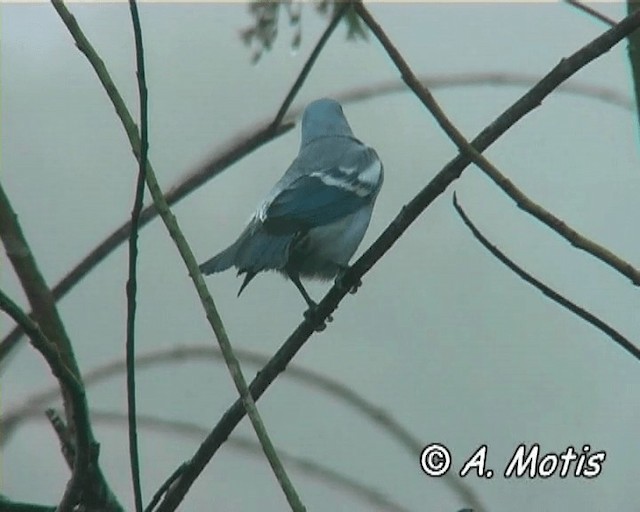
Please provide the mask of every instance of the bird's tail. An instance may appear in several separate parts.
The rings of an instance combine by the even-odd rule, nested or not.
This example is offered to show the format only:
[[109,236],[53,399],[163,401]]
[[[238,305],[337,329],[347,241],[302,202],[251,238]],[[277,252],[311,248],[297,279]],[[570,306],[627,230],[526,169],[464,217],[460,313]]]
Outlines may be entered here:
[[237,251],[238,241],[226,249],[198,266],[202,273],[206,275],[226,270],[234,265]]
[[240,274],[246,273],[248,278],[243,284],[243,289],[256,273],[267,270],[280,270],[286,265],[290,244],[294,238],[290,235],[270,235],[263,230],[260,225],[250,223],[235,243],[199,266],[202,273],[206,275],[226,270],[233,266],[237,267]]

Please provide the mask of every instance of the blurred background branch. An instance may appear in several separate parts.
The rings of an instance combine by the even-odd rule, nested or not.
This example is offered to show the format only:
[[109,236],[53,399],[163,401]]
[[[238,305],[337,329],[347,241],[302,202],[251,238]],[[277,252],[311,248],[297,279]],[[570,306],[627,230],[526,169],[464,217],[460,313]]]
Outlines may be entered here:
[[[301,107],[295,107],[281,125],[274,130],[271,118],[253,123],[254,127],[230,136],[213,155],[209,156],[202,164],[184,172],[184,178],[166,190],[164,194],[169,205],[174,205],[209,181],[265,144],[290,131],[301,114]],[[127,219],[97,245],[51,289],[55,301],[62,298],[130,236],[131,222]],[[421,83],[433,89],[463,87],[493,86],[498,87],[533,87],[540,78],[531,75],[503,72],[486,72],[482,73],[463,73],[420,77]],[[560,85],[555,91],[587,98],[631,111],[635,109],[635,102],[614,90],[572,80]],[[338,92],[332,96],[344,103],[355,103],[407,91],[406,84],[400,80],[392,80]],[[15,328],[0,341],[0,373],[6,366],[5,361],[23,334],[19,327]],[[157,218],[156,207],[152,204],[144,207],[140,217],[140,228]]]
[[[423,447],[422,441],[409,430],[405,425],[384,409],[355,390],[330,377],[316,371],[291,363],[282,378],[307,387],[311,390],[325,394],[334,401],[343,404],[368,422],[376,426],[399,446],[412,461]],[[163,349],[159,349],[137,356],[135,364],[139,370],[151,369],[164,364],[174,365],[206,361],[213,361],[219,364],[224,362],[219,348],[208,345],[192,345]],[[59,397],[59,391],[53,388],[35,393],[24,400],[22,404],[6,409],[0,421],[0,430],[4,433],[0,440],[0,446],[5,446],[17,429],[27,420],[35,415],[41,415],[43,408]],[[455,475],[447,473],[440,480],[463,502],[468,503],[478,512],[486,509],[474,491],[466,482]],[[84,376],[84,381],[87,388],[126,372],[126,363],[124,359],[111,361],[89,371]],[[269,356],[238,347],[234,350],[244,365],[250,365],[260,368],[265,366],[269,360]]]

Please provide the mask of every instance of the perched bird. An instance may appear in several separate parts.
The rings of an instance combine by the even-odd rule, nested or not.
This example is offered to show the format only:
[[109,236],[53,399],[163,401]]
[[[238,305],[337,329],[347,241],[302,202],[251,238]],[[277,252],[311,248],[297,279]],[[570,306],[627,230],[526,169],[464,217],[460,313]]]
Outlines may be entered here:
[[219,272],[234,266],[238,269],[238,275],[246,274],[237,296],[260,271],[275,270],[287,276],[296,286],[312,312],[316,306],[302,284],[300,278],[332,279],[348,268],[348,263],[362,240],[369,223],[374,203],[383,182],[383,166],[375,151],[355,138],[339,103],[331,99],[320,99],[309,104],[303,113],[300,151],[298,155],[258,208],[237,240],[228,248],[199,266],[203,274]]

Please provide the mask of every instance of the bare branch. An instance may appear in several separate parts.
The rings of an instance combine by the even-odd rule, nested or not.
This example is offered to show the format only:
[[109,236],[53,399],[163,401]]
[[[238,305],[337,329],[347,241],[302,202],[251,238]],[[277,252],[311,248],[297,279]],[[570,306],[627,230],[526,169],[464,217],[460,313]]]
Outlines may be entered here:
[[[278,447],[278,452],[284,461],[293,468],[306,475],[347,492],[359,499],[380,509],[398,512],[408,512],[407,508],[392,501],[381,492],[345,474],[329,468],[313,460],[288,453]],[[140,415],[140,424],[144,427],[171,434],[176,433],[199,440],[208,433],[208,428],[202,427],[189,422],[165,419],[150,415]],[[237,436],[231,437],[228,441],[231,448],[248,454],[254,457],[258,457],[262,454],[260,444],[246,437]],[[93,410],[92,415],[96,420],[118,424],[122,424],[125,419],[121,413]]]
[[[283,460],[294,469],[307,476],[347,493],[369,505],[381,510],[387,510],[391,512],[408,512],[409,509],[387,497],[384,493],[348,475],[330,468],[313,460],[288,453],[279,448],[278,450]],[[186,421],[162,418],[157,416],[141,414],[138,419],[141,427],[170,435],[179,435],[198,440],[208,433],[208,428]],[[261,448],[259,444],[249,438],[241,436],[233,436],[227,441],[230,448],[257,458],[261,457]],[[126,415],[119,412],[92,409],[91,414],[95,422],[119,426],[126,425],[127,420]],[[160,489],[157,496],[146,509],[151,511],[167,490],[168,486]],[[24,419],[35,420],[41,420],[41,415],[34,410]],[[179,477],[180,467],[176,471],[175,477]]]
[[618,23],[614,20],[601,13],[592,7],[578,0],[565,0],[566,3],[584,12],[598,20],[610,26],[611,27]]
[[140,478],[140,466],[137,433],[136,405],[135,366],[135,333],[137,278],[137,263],[138,249],[137,244],[140,214],[142,210],[146,176],[146,163],[148,159],[148,96],[145,76],[144,53],[141,25],[136,0],[129,1],[134,35],[138,88],[140,107],[140,131],[141,135],[139,167],[135,192],[134,203],[131,216],[131,232],[129,238],[129,261],[128,278],[126,286],[127,306],[126,331],[127,392],[128,426],[130,465],[135,506],[136,512],[143,512],[143,502]]
[[519,189],[494,166],[488,162],[484,162],[481,169],[516,203],[519,208],[533,216],[556,232],[575,247],[584,251],[596,258],[631,280],[634,285],[640,286],[640,271],[605,247],[600,245],[581,234],[563,221],[541,206],[534,202]]
[[322,50],[346,11],[350,6],[349,2],[344,2],[341,6],[337,7],[334,15],[331,21],[325,30],[308,58],[277,113],[271,126],[275,130],[281,123],[289,107],[306,79]]
[[603,332],[634,357],[640,361],[640,350],[630,341],[617,331],[594,315],[570,301],[541,282],[532,276],[512,261],[501,251],[487,240],[471,221],[460,206],[454,192],[453,201],[454,207],[464,222],[474,235],[476,239],[500,261],[525,281],[531,284],[552,300],[567,309]]
[[[412,199],[372,245],[343,276],[343,287],[333,286],[318,305],[316,321],[321,323],[334,311],[349,289],[388,251],[402,234],[415,220],[464,170],[470,163],[469,156],[461,154],[449,163]],[[553,90],[587,64],[603,54],[640,25],[640,14],[636,12],[567,58],[563,60],[529,91],[502,114],[472,141],[476,149],[483,151],[518,121],[542,102]],[[166,495],[158,510],[165,512],[175,510],[190,487],[214,454],[244,416],[242,402],[236,401],[226,412],[189,461],[181,477]],[[290,336],[268,363],[253,380],[249,388],[256,401],[287,365],[314,331],[315,326],[303,321]]]

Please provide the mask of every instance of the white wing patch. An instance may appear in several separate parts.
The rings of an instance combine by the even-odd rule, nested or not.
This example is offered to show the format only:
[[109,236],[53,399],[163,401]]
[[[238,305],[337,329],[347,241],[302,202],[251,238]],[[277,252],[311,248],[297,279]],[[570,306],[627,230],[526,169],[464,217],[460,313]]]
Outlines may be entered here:
[[359,181],[370,186],[374,188],[379,184],[381,176],[382,170],[382,165],[381,161],[376,157],[371,165],[359,173],[358,180]]
[[[371,194],[372,190],[371,186],[356,180],[350,182],[323,172],[319,171],[320,172],[314,172],[310,174],[311,177],[315,177],[319,179],[327,186],[339,188],[355,194],[361,197],[365,197]],[[341,172],[342,168],[340,168]]]

